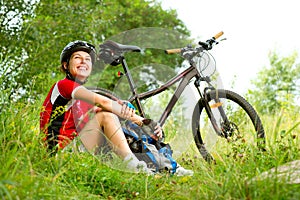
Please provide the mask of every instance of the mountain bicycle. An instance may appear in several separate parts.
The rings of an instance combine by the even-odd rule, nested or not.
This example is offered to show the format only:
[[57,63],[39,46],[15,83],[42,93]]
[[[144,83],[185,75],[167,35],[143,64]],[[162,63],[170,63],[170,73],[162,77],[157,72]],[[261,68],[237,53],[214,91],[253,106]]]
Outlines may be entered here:
[[[234,142],[238,140],[245,142],[249,136],[254,137],[254,145],[261,149],[265,149],[265,132],[260,117],[250,103],[244,98],[238,94],[229,90],[219,89],[213,86],[212,81],[212,77],[213,73],[205,76],[203,72],[214,59],[209,52],[215,45],[219,43],[218,39],[224,34],[221,32],[204,42],[200,41],[196,48],[189,45],[182,48],[164,50],[168,54],[180,54],[189,63],[189,67],[166,82],[159,87],[145,92],[138,92],[136,85],[125,59],[125,53],[130,52],[141,52],[141,48],[133,45],[125,45],[109,40],[100,45],[100,51],[99,56],[104,62],[114,66],[121,64],[124,70],[123,75],[127,76],[127,81],[130,87],[130,91],[131,96],[127,100],[135,105],[141,116],[146,117],[142,101],[165,91],[176,83],[180,83],[176,87],[175,91],[161,115],[158,123],[163,127],[171,112],[186,87],[187,87],[192,80],[199,96],[192,114],[192,129],[194,141],[198,150],[204,159],[209,162],[214,161],[214,156],[208,151],[205,139],[209,137],[205,132],[208,126],[204,127],[200,124],[209,124],[215,135],[220,136],[226,143]],[[116,95],[109,91],[99,88],[93,88],[92,90],[97,93],[108,97],[115,100],[119,98]],[[201,118],[204,114],[205,112],[207,117]]]

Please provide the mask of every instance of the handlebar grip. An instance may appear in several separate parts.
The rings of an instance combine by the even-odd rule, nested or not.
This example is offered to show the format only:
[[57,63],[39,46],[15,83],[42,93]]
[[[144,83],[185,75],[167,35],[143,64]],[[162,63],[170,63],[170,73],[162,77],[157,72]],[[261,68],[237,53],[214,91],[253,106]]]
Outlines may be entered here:
[[222,31],[218,33],[212,38],[216,39],[223,35],[225,33]]
[[181,49],[179,48],[177,49],[171,49],[165,50],[165,53],[168,54],[172,54],[181,53]]

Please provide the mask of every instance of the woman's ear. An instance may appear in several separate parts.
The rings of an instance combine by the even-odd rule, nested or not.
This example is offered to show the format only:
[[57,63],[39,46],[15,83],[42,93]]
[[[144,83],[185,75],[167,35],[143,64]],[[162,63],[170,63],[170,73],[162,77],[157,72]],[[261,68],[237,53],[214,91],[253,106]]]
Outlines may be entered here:
[[63,62],[63,67],[66,71],[67,69],[67,62]]

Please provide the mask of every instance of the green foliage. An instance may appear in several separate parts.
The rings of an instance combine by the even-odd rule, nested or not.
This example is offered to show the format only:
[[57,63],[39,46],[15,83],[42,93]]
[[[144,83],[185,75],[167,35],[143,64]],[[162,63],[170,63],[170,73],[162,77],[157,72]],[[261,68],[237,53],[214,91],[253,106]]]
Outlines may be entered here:
[[272,52],[269,57],[270,61],[270,67],[265,67],[258,73],[258,77],[253,81],[255,88],[252,90],[248,91],[248,96],[251,102],[255,104],[258,111],[262,113],[268,113],[273,114],[278,111],[282,108],[293,110],[299,109],[297,105],[296,107],[295,99],[299,94],[299,90],[297,87],[297,82],[299,82],[300,76],[300,64],[295,63],[299,55],[295,52],[289,56],[280,58],[276,52]]
[[[44,95],[48,90],[53,81],[58,80],[61,76],[57,76],[59,73],[59,58],[62,48],[69,42],[75,40],[85,40],[96,45],[96,46],[105,40],[125,31],[141,27],[157,27],[180,32],[183,34],[188,34],[187,29],[177,17],[175,10],[163,11],[161,5],[156,1],[124,0],[97,0],[87,1],[83,0],[75,1],[58,1],[42,0],[38,2],[32,1],[18,0],[1,3],[1,13],[5,13],[1,16],[1,38],[7,38],[0,41],[1,77],[2,89],[6,89],[10,93],[5,101],[10,101],[15,96],[20,96],[26,99],[29,97],[28,86],[37,94],[33,96],[39,98],[40,94]],[[98,82],[103,83],[108,89],[112,89],[112,85],[117,79],[115,72],[112,68],[107,68]],[[11,20],[7,13],[10,11],[20,11],[22,20],[14,26],[9,26],[7,20]],[[99,72],[99,69],[95,69],[95,73]],[[32,88],[32,81],[36,82]],[[132,62],[137,61],[132,58]],[[17,91],[26,91],[22,93]]]
[[19,94],[24,92],[24,90],[28,89],[27,87],[18,83],[19,78],[23,75],[25,67],[24,62],[28,57],[27,53],[22,47],[24,44],[24,38],[22,32],[26,32],[26,27],[22,25],[27,22],[31,18],[34,16],[34,9],[37,1],[26,1],[22,0],[10,1],[4,1],[2,0],[0,4],[0,69],[0,95],[1,101],[0,106],[0,110],[5,107],[9,100],[15,98]]

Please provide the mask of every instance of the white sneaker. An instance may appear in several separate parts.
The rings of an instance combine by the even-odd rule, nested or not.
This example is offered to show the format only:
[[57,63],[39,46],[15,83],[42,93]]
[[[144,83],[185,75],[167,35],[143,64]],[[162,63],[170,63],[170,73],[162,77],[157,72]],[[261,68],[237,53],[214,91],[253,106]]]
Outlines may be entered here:
[[137,173],[146,173],[148,175],[152,175],[155,173],[150,169],[148,168],[146,163],[144,161],[140,161],[134,156],[131,155],[127,156],[124,160],[126,163],[127,161],[127,168],[131,171]]
[[175,175],[180,176],[193,176],[194,172],[192,170],[188,170],[184,168],[181,166],[179,166],[176,170]]

